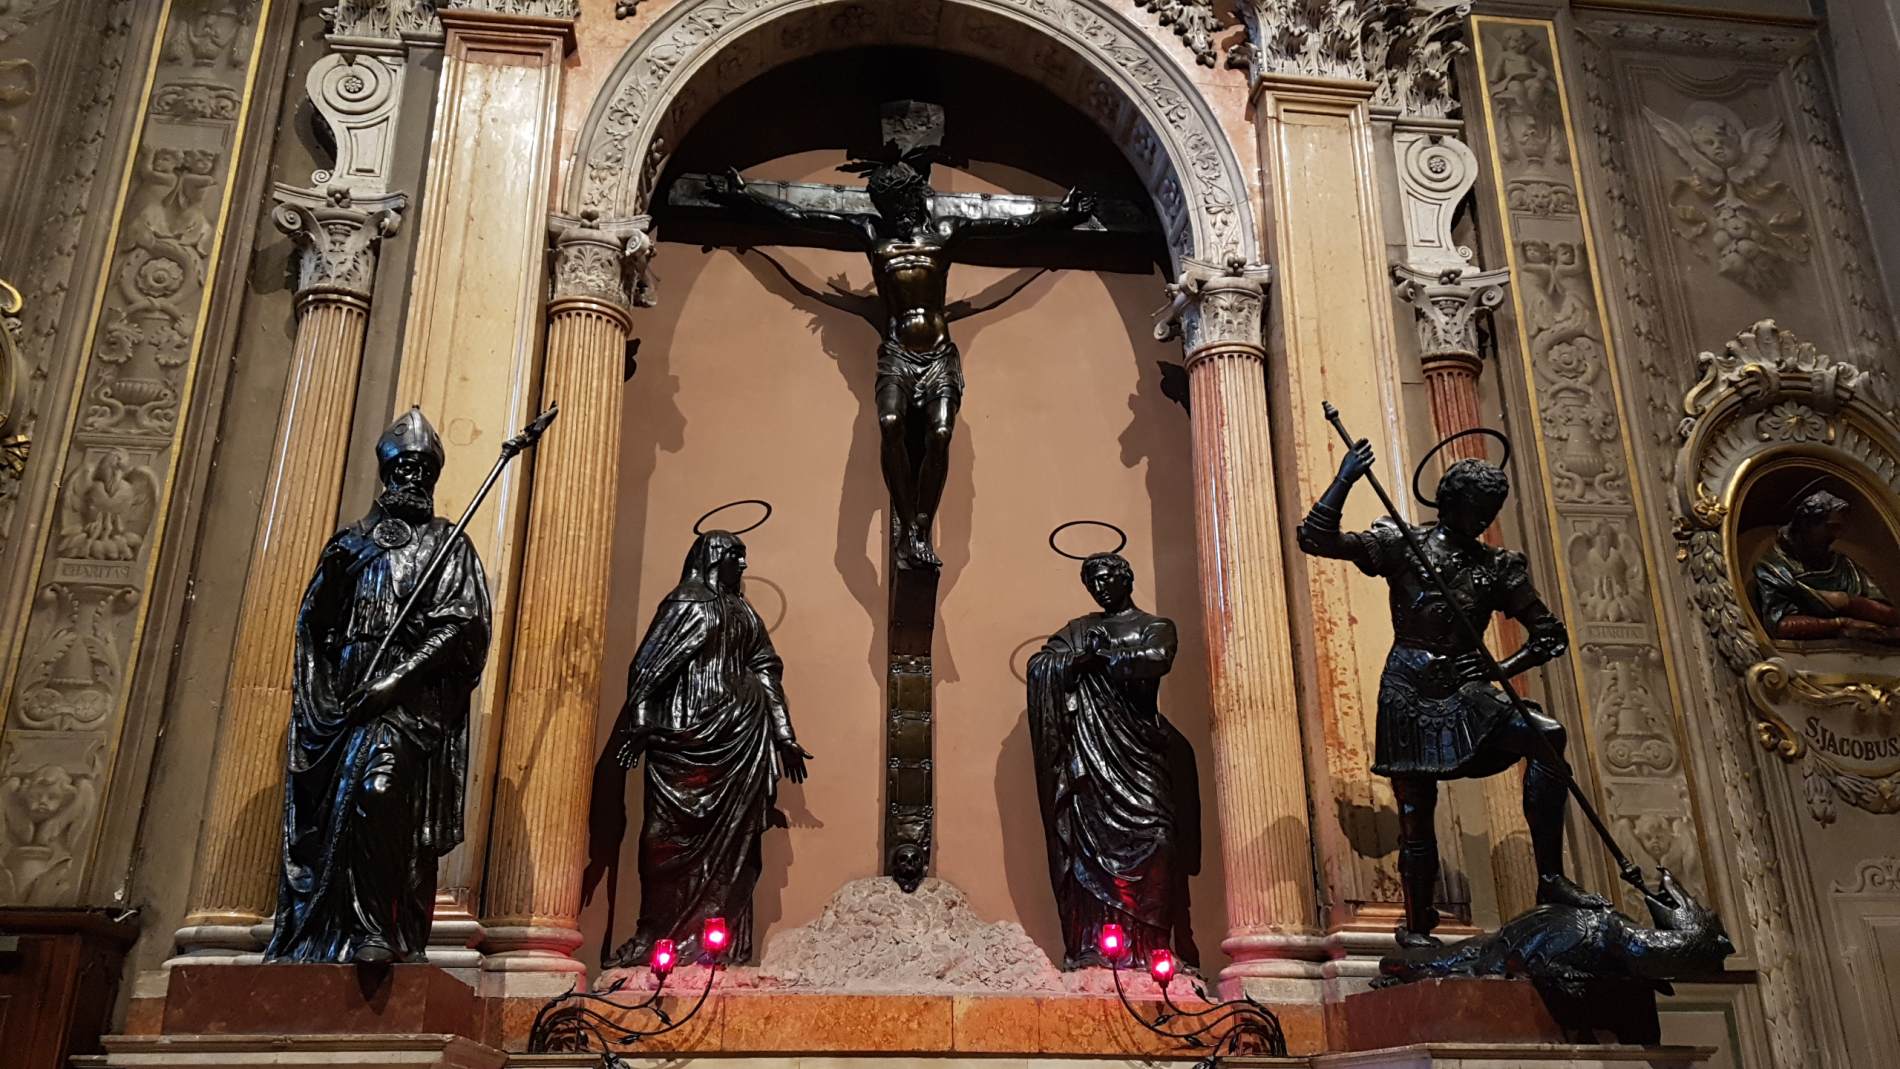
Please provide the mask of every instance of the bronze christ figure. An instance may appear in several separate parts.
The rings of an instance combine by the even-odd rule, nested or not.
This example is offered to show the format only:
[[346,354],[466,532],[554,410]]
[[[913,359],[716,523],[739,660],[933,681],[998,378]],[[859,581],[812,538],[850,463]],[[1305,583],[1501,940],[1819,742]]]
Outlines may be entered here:
[[959,351],[949,334],[946,301],[947,277],[959,246],[967,240],[1004,237],[1033,230],[1070,228],[1094,214],[1095,197],[1072,189],[1060,205],[1004,218],[966,218],[934,214],[929,174],[932,162],[943,158],[934,143],[905,148],[892,139],[876,160],[856,160],[843,169],[868,175],[867,190],[876,212],[867,214],[805,208],[751,189],[735,169],[713,185],[713,195],[727,203],[771,214],[803,229],[844,235],[861,245],[869,259],[883,311],[875,393],[881,436],[881,467],[892,501],[891,536],[899,568],[940,567],[929,537],[946,481],[950,446],[965,385]]

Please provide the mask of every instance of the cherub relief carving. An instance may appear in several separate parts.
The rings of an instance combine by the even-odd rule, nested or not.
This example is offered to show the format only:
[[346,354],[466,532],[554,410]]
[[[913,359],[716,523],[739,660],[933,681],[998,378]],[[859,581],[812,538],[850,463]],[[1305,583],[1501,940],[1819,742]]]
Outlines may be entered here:
[[1652,127],[1688,169],[1675,178],[1669,197],[1679,235],[1708,257],[1701,240],[1706,236],[1713,250],[1718,272],[1759,296],[1773,296],[1788,285],[1795,267],[1808,261],[1810,242],[1807,218],[1801,205],[1785,183],[1766,179],[1765,174],[1781,144],[1784,126],[1778,119],[1749,128],[1730,107],[1704,100],[1690,105],[1681,124],[1645,107],[1644,112]]
[[1503,48],[1488,74],[1500,133],[1498,150],[1504,161],[1538,165],[1568,165],[1570,160],[1557,81],[1547,59],[1547,52],[1538,36],[1525,29],[1513,29],[1503,34]]
[[29,59],[16,58],[0,61],[0,149],[16,149],[21,143],[22,126],[20,118],[9,113],[29,102],[38,90],[39,82],[37,69]]
[[1647,858],[1650,865],[1667,869],[1692,885],[1701,885],[1701,864],[1693,827],[1685,815],[1660,812],[1642,812],[1617,816],[1611,820],[1616,837],[1620,843],[1633,843]]
[[30,904],[51,901],[69,886],[73,874],[75,846],[97,810],[97,789],[91,772],[74,772],[51,762],[30,771],[16,771],[0,782],[0,900]]
[[1640,565],[1640,549],[1623,533],[1620,522],[1608,518],[1580,524],[1567,541],[1566,549],[1575,573],[1581,581],[1578,586],[1578,603],[1589,622],[1632,623],[1645,620],[1644,599],[1646,584]]
[[158,479],[148,468],[131,463],[124,451],[113,447],[99,454],[64,494],[58,551],[64,556],[96,560],[134,560],[147,537],[159,492]]
[[1593,379],[1605,362],[1605,349],[1597,334],[1597,316],[1588,264],[1577,242],[1548,242],[1528,239],[1520,244],[1521,271],[1526,280],[1525,294],[1531,351],[1539,365],[1565,377],[1587,382]]

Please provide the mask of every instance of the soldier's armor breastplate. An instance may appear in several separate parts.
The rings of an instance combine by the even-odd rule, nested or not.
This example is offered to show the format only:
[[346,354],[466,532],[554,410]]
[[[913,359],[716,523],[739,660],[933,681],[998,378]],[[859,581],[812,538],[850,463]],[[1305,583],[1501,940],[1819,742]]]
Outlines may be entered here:
[[[1442,653],[1460,653],[1470,648],[1467,630],[1459,624],[1436,584],[1420,572],[1408,549],[1406,570],[1389,578],[1389,600],[1396,642]],[[1450,546],[1429,530],[1420,537],[1425,551],[1458,601],[1458,607],[1481,636],[1489,623],[1492,613],[1501,609],[1506,591],[1502,552],[1485,544],[1474,551]]]

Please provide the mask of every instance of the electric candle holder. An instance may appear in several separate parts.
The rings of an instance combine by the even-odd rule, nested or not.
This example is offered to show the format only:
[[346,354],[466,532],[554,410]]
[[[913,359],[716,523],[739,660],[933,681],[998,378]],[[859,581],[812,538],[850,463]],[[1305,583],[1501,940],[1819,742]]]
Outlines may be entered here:
[[546,1003],[537,1014],[529,1033],[529,1053],[600,1053],[604,1069],[623,1069],[625,1063],[617,1056],[649,1038],[671,1032],[687,1024],[705,1005],[722,968],[731,937],[725,919],[716,916],[705,921],[701,929],[699,963],[707,966],[705,983],[686,1014],[675,1020],[661,1004],[667,979],[678,963],[678,950],[673,939],[655,940],[647,963],[656,983],[647,998],[634,1004],[612,998],[626,987],[627,977],[618,977],[604,992],[571,991]]
[[1151,1033],[1177,1041],[1184,1048],[1209,1051],[1196,1064],[1196,1069],[1216,1069],[1223,1058],[1240,1055],[1286,1057],[1287,1048],[1283,1030],[1277,1016],[1266,1006],[1245,995],[1238,999],[1217,1002],[1208,998],[1199,984],[1194,985],[1196,997],[1208,1005],[1190,1011],[1174,1001],[1170,987],[1178,972],[1178,964],[1172,952],[1164,947],[1150,951],[1146,970],[1160,989],[1164,1009],[1150,1021],[1129,998],[1121,981],[1121,972],[1131,959],[1131,948],[1123,928],[1115,924],[1104,924],[1098,936],[1098,947],[1110,965],[1118,998],[1129,1016]]

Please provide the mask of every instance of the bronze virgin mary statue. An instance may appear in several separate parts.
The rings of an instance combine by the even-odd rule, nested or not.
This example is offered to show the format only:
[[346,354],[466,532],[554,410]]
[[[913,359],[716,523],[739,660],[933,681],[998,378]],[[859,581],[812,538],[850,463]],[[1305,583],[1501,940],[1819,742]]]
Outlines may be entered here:
[[609,957],[610,966],[646,963],[655,940],[671,938],[682,961],[698,957],[703,922],[711,917],[725,918],[730,935],[729,960],[746,962],[753,951],[753,892],[761,872],[760,840],[768,827],[786,827],[786,819],[776,807],[778,779],[805,780],[807,753],[796,740],[782,688],[783,667],[762,621],[741,592],[747,550],[737,535],[716,529],[699,535],[686,557],[679,585],[662,601],[630,667],[627,695],[609,749],[623,770],[645,758],[645,809],[639,844],[640,909],[635,934]]

